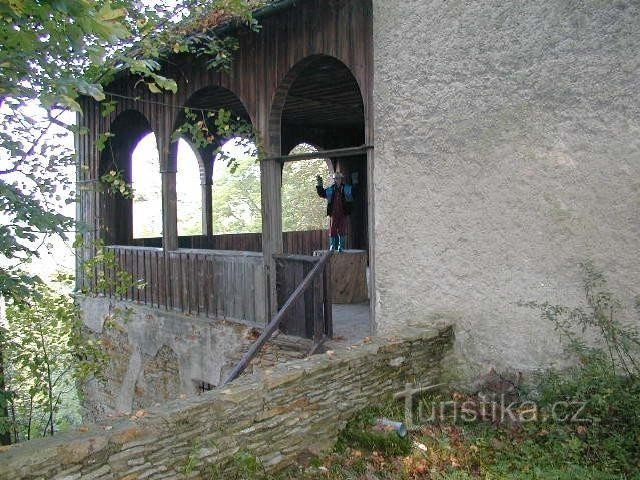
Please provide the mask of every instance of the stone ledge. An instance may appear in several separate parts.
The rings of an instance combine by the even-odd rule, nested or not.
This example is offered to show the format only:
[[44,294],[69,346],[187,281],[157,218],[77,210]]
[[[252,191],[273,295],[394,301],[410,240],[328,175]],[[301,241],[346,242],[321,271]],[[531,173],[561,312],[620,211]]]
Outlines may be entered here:
[[[240,378],[228,386],[191,398],[173,401],[117,423],[83,426],[82,431],[72,432],[11,447],[0,453],[0,480],[71,478],[82,480],[92,478],[108,479],[113,478],[186,478],[185,467],[195,457],[202,469],[228,458],[241,449],[252,451],[270,468],[277,469],[291,464],[300,453],[313,451],[313,444],[330,445],[351,415],[368,404],[384,400],[395,389],[401,388],[406,382],[421,379],[437,380],[441,360],[453,342],[453,328],[413,331],[392,339],[372,338],[370,342],[342,350],[293,361]],[[414,364],[410,360],[414,353],[429,360]]]

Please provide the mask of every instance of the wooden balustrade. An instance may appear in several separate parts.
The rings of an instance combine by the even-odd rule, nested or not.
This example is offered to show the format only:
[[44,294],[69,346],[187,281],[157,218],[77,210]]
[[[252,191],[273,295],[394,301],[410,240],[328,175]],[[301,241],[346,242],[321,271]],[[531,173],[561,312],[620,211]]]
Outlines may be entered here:
[[133,285],[124,292],[118,292],[112,287],[100,292],[107,296],[143,303],[154,307],[180,311],[185,314],[248,321],[263,324],[267,321],[265,315],[266,282],[261,253],[186,249],[165,253],[162,249],[149,247],[111,246],[106,249],[115,254],[115,268],[108,268],[104,275],[116,283],[118,272],[129,272],[137,286]]
[[[331,337],[332,325],[330,275],[330,259],[333,252],[327,252],[321,257],[285,256],[276,256],[276,263],[280,272],[286,277],[287,273],[305,271],[304,276],[299,284],[291,284],[296,286],[285,298],[283,303],[279,305],[279,310],[234,368],[223,384],[228,384],[234,380],[242,373],[265,344],[278,329],[285,331],[287,321],[296,321],[304,330],[308,323],[304,318],[305,299],[310,292],[311,311],[320,315],[312,315],[310,336],[315,342],[310,354],[316,353],[326,338]],[[301,304],[303,307],[301,313],[303,317],[296,316],[296,310]],[[316,303],[317,298],[320,302]]]
[[[108,297],[137,302],[157,308],[179,311],[183,314],[252,322],[264,326],[267,320],[266,314],[267,288],[263,257],[260,252],[187,249],[165,252],[161,248],[132,246],[110,246],[105,248],[116,258],[113,266],[101,266],[101,275],[109,281],[103,283],[101,293]],[[287,305],[287,310],[281,316],[278,326],[284,333],[313,339],[317,345],[326,337],[332,335],[331,302],[328,257],[297,255],[275,255],[278,308]],[[126,288],[116,288],[124,272],[133,280],[125,283]],[[291,302],[289,298],[305,283],[304,291]],[[322,271],[309,279],[310,272],[318,272],[318,263],[322,263]]]
[[[202,235],[179,237],[179,248],[184,249],[200,249],[246,251],[258,252],[262,250],[262,235],[258,233],[242,233],[238,234],[232,234],[216,235],[209,237]],[[328,249],[328,243],[327,230],[310,230],[306,231],[283,232],[283,244],[284,254],[312,255],[314,251]],[[157,247],[162,247],[162,238],[146,238],[134,239],[132,243],[134,246]]]

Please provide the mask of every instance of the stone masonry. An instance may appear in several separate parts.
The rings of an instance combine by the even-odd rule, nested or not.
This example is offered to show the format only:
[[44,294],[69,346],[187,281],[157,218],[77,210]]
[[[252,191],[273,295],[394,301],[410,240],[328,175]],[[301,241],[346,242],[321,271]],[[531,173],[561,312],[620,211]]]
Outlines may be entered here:
[[170,402],[160,407],[138,412],[128,419],[109,424],[92,425],[48,439],[38,440],[5,449],[0,453],[0,480],[40,479],[45,480],[143,480],[207,478],[212,468],[242,450],[256,455],[267,469],[281,469],[302,457],[324,452],[332,446],[339,431],[350,417],[363,407],[388,399],[407,383],[428,384],[440,380],[442,360],[453,342],[453,330],[449,327],[438,331],[407,329],[401,338],[374,338],[368,343],[281,364],[241,378],[229,385],[191,398]]
[[[109,362],[101,372],[101,380],[92,380],[83,386],[84,395],[85,419],[94,421],[131,412],[171,400],[193,395],[221,384],[262,330],[258,325],[195,317],[148,307],[131,302],[124,302],[98,297],[78,298],[82,311],[84,324],[109,355]],[[302,357],[313,347],[308,340],[279,335],[268,343],[247,371],[270,367],[276,363]]]

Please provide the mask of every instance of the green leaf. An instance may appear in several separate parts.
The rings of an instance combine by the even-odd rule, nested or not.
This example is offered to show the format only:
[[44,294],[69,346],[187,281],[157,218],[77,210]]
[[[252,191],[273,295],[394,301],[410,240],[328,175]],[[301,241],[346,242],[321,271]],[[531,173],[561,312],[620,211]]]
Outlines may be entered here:
[[67,107],[71,110],[77,112],[82,112],[82,108],[80,104],[76,101],[76,99],[70,96],[66,95],[62,95],[59,99],[59,102],[63,105]]
[[84,95],[89,95],[97,101],[101,101],[106,98],[101,84],[91,84],[82,80],[78,82],[78,92]]
[[126,16],[126,10],[123,8],[112,9],[109,3],[110,2],[106,2],[98,12],[97,19],[100,22],[111,22],[122,19]]

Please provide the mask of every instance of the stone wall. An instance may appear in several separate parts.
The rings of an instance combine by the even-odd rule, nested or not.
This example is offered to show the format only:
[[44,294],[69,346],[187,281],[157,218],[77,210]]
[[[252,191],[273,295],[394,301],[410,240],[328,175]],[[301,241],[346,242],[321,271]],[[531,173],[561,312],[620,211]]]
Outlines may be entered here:
[[[93,380],[83,387],[86,411],[85,418],[94,421],[131,412],[170,400],[193,395],[221,384],[231,370],[260,333],[259,326],[204,318],[190,317],[181,314],[148,307],[131,302],[121,302],[98,297],[80,297],[79,301],[85,325],[102,345],[109,356],[109,362],[103,370],[100,380]],[[311,341],[280,335],[270,342],[248,369],[267,368],[279,362],[301,357],[312,348]]]
[[540,1],[374,0],[374,49],[375,161],[373,179],[375,242],[375,324],[379,335],[399,331],[412,322],[434,324],[443,319],[456,324],[457,356],[485,372],[491,367],[527,370],[563,361],[551,325],[541,320],[537,312],[517,305],[523,301],[549,302],[573,306],[585,301],[579,263],[588,258],[607,275],[611,289],[624,303],[619,317],[637,322],[632,298],[640,293],[640,55],[640,5],[636,0]]
[[6,449],[0,453],[0,480],[45,479],[61,480],[160,479],[207,478],[210,470],[241,450],[257,455],[268,469],[280,469],[303,457],[323,452],[332,446],[339,431],[354,413],[365,406],[376,404],[402,389],[407,382],[424,384],[439,381],[441,362],[453,339],[453,330],[449,328],[439,331],[405,331],[406,337],[387,339],[377,338],[366,344],[277,365],[258,374],[244,376],[227,386],[193,398],[171,402],[161,407],[138,412],[128,420],[115,423],[89,426],[45,440],[37,440]]

